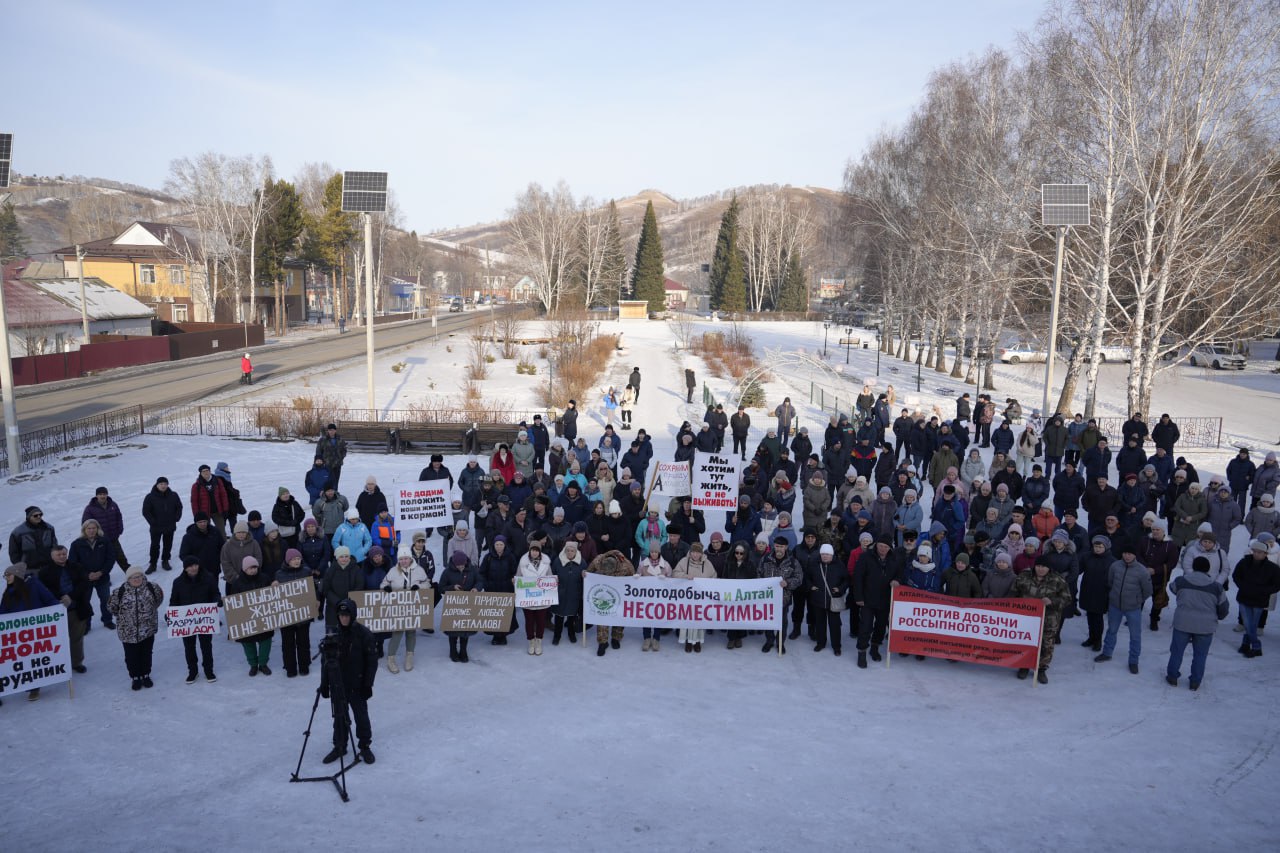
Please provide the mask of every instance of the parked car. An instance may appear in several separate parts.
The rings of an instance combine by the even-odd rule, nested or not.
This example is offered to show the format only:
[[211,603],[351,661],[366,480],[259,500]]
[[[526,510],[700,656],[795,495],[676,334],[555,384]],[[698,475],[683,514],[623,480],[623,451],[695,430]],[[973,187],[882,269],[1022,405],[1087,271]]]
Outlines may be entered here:
[[1247,358],[1230,344],[1204,344],[1192,349],[1189,358],[1189,364],[1194,367],[1199,366],[1207,366],[1215,370],[1228,369],[1244,370],[1247,365]]
[[463,312],[463,302],[455,300],[450,302],[449,307],[449,313],[459,313]]
[[1102,345],[1097,350],[1100,362],[1115,362],[1128,363],[1133,361],[1133,354],[1132,347],[1125,345]]
[[1019,342],[1000,347],[997,352],[999,358],[1003,363],[1016,364],[1027,362],[1035,362],[1042,363],[1046,361],[1048,357],[1047,351],[1042,347],[1023,342]]

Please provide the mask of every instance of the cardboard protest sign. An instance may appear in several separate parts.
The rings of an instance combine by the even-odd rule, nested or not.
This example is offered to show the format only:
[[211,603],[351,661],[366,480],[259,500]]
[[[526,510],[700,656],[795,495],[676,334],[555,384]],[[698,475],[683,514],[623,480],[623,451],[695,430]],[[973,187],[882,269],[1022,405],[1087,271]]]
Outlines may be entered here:
[[656,465],[652,493],[676,497],[691,494],[691,487],[690,468],[688,462],[679,462],[657,461]]
[[691,490],[693,509],[720,509],[731,511],[737,508],[737,501],[743,463],[740,457],[731,454],[696,452],[693,466]]
[[389,633],[434,628],[433,591],[429,588],[424,589],[386,592],[380,590],[374,591],[352,591],[349,595],[357,606],[357,621],[376,633]]
[[429,527],[451,524],[452,516],[448,492],[450,487],[448,480],[420,482],[411,486],[399,487],[396,491],[396,519],[399,526],[403,529],[416,526]]
[[681,580],[657,577],[616,577],[588,573],[584,578],[583,622],[598,625],[779,631],[781,627],[784,594],[778,578],[740,580],[701,578]]
[[48,607],[0,616],[0,698],[70,680],[72,675],[66,610],[61,604]]
[[475,591],[448,591],[442,593],[440,630],[447,632],[484,632],[504,633],[510,630],[514,608],[514,593],[490,593]]
[[519,577],[514,578],[515,590],[515,606],[523,608],[528,607],[536,608],[555,605],[559,603],[558,589],[558,578],[554,576],[527,580]]
[[1004,667],[1033,669],[1037,666],[1045,604],[1042,599],[965,599],[925,592],[903,586],[894,587],[889,629],[889,652],[921,655]]
[[202,603],[189,605],[167,607],[164,611],[163,616],[167,639],[204,635],[215,635],[219,634],[219,606],[215,603]]
[[230,640],[238,640],[313,619],[319,614],[314,579],[308,577],[242,593],[229,594],[224,597],[225,612]]

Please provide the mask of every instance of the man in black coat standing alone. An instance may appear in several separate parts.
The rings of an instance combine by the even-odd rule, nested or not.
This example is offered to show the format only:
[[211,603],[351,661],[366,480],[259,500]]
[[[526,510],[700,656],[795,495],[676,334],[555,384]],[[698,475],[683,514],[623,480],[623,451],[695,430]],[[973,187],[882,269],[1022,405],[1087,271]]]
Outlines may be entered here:
[[635,366],[629,376],[629,384],[631,384],[634,390],[635,398],[635,402],[639,401],[641,378],[640,367]]
[[[353,600],[346,598],[337,604],[337,629],[325,636],[325,659],[318,691],[323,698],[333,697],[333,711],[334,719],[333,748],[322,760],[327,764],[336,761],[346,754],[349,737],[348,707],[354,717],[360,759],[371,765],[376,759],[370,748],[372,733],[367,703],[372,695],[377,666],[378,643],[370,631],[356,621],[357,607]],[[335,684],[332,679],[339,676],[342,684]],[[337,670],[331,676],[331,667]]]
[[166,572],[172,570],[171,557],[174,534],[183,511],[183,503],[176,493],[169,488],[169,482],[166,477],[160,476],[144,500],[142,506],[142,514],[149,527],[150,537],[150,547],[147,574],[155,573],[158,558]]

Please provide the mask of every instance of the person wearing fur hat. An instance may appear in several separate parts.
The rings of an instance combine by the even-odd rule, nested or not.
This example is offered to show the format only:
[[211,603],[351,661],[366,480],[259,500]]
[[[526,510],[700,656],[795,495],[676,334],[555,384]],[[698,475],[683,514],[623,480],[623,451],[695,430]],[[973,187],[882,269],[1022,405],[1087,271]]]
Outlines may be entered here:
[[134,565],[126,571],[126,582],[113,591],[107,606],[117,624],[117,635],[123,647],[127,669],[135,691],[154,686],[151,677],[154,639],[158,629],[158,611],[164,601],[164,591],[156,584],[147,580],[143,568]]
[[[1011,593],[1016,598],[1040,598],[1045,606],[1043,618],[1037,674],[1037,680],[1042,684],[1048,684],[1047,672],[1052,660],[1055,646],[1059,639],[1064,613],[1071,603],[1071,594],[1062,575],[1053,570],[1048,560],[1039,556],[1030,571],[1022,573],[1015,581]],[[1030,673],[1030,668],[1022,668],[1017,671],[1018,679],[1025,679]]]
[[327,570],[321,582],[321,586],[325,599],[325,608],[326,630],[331,629],[337,626],[337,616],[336,607],[338,603],[347,598],[350,592],[365,589],[364,574],[348,546],[340,545],[333,549],[333,561]]
[[[390,567],[381,583],[381,591],[388,592],[419,591],[429,587],[429,581],[424,570],[414,559],[411,546],[403,545],[398,549],[396,563]],[[405,646],[404,670],[408,672],[413,670],[417,630],[396,631],[390,634],[386,658],[388,671],[394,674],[400,672],[397,658],[402,640]]]

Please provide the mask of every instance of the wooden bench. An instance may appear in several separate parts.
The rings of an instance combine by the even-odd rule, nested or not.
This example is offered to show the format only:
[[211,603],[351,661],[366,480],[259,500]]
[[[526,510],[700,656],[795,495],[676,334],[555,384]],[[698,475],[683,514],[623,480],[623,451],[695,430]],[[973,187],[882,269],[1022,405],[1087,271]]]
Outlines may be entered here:
[[394,435],[395,452],[399,453],[448,451],[459,452],[462,447],[464,434],[470,425],[456,424],[406,424],[398,425]]
[[482,450],[490,453],[495,452],[499,443],[505,443],[509,446],[515,443],[520,428],[519,424],[513,423],[509,424],[479,424],[476,429]]
[[338,423],[340,436],[351,446],[362,445],[379,447],[385,454],[393,451],[392,430],[397,424],[385,422],[367,421],[347,421]]

